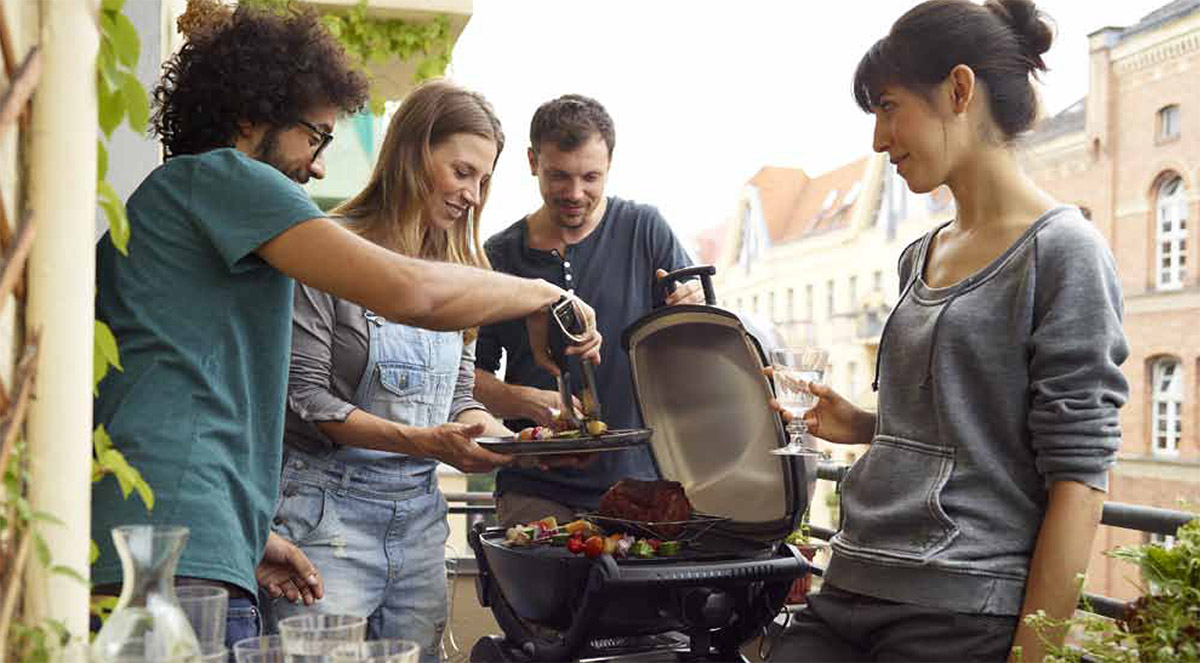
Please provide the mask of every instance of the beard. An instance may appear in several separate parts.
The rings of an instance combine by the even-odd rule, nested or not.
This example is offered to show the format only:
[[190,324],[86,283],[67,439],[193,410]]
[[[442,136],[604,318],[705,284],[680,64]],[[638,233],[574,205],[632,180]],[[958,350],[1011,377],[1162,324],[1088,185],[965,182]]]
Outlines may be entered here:
[[554,224],[562,228],[573,229],[583,226],[587,221],[594,209],[594,205],[590,206],[585,203],[582,206],[582,213],[577,216],[568,216],[560,210],[564,203],[574,203],[574,201],[555,200],[550,207],[550,217]]
[[290,170],[282,153],[279,148],[279,135],[281,131],[279,128],[272,128],[266,132],[256,149],[255,159],[273,167],[294,181],[303,184],[307,182],[308,177],[305,169],[301,168]]

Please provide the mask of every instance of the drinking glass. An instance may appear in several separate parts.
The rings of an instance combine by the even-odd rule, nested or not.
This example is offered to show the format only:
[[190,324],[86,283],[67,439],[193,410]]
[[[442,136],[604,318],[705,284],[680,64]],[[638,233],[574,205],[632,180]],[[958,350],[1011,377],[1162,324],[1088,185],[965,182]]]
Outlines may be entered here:
[[822,456],[826,455],[807,442],[811,440],[807,434],[807,428],[803,421],[803,414],[817,404],[817,397],[807,388],[810,382],[822,382],[828,365],[828,351],[813,347],[795,347],[770,350],[770,357],[776,391],[776,398],[780,405],[793,416],[787,427],[789,442],[786,446],[770,450],[775,455]]
[[387,639],[340,645],[332,651],[332,663],[417,663],[420,656],[420,647],[416,642],[399,639]]
[[341,614],[308,613],[285,618],[279,621],[278,628],[285,654],[289,663],[313,663],[326,661],[333,649],[342,644],[360,642],[364,639],[367,618]]
[[201,663],[227,663],[229,652],[223,642],[217,645],[201,643],[201,652],[198,661]]
[[258,636],[242,639],[233,644],[233,651],[236,663],[284,663],[282,639],[280,635],[271,635],[267,636]]
[[176,598],[191,624],[201,648],[224,647],[228,604],[228,592],[225,588],[207,585],[182,585],[175,588]]

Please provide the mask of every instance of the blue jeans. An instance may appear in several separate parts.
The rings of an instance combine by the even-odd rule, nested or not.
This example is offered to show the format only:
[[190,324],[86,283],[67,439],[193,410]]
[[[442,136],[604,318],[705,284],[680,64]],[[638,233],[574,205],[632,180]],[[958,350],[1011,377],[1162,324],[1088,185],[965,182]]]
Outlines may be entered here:
[[272,600],[268,618],[272,633],[279,619],[307,612],[350,614],[368,618],[367,639],[404,638],[420,644],[422,663],[435,663],[439,660],[441,635],[447,619],[447,593],[444,546],[449,533],[446,502],[438,489],[435,474],[427,469],[415,475],[405,475],[406,462],[357,464],[287,450],[281,484],[282,495],[273,526],[277,534],[297,544],[323,575],[325,596],[311,606],[295,605],[285,599]]
[[231,661],[233,644],[240,640],[258,636],[261,632],[261,623],[259,611],[254,602],[248,598],[230,598],[227,613],[225,645],[230,651]]

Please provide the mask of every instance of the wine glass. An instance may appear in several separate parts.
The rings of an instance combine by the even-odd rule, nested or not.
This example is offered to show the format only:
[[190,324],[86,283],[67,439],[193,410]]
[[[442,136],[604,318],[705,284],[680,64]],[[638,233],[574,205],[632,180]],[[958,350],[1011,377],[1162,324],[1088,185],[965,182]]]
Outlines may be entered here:
[[778,455],[825,456],[825,453],[805,443],[807,428],[803,420],[803,414],[817,404],[817,397],[807,388],[810,382],[822,382],[828,365],[828,351],[813,347],[791,347],[771,350],[769,355],[773,372],[777,402],[793,416],[787,427],[790,442],[784,447],[772,449],[771,453]]

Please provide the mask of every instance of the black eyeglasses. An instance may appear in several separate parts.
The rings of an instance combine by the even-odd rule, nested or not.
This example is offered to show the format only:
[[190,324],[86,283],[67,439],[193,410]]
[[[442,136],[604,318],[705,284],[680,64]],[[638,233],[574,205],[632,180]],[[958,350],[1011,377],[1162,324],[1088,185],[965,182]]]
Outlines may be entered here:
[[320,137],[320,141],[316,148],[312,158],[314,162],[326,147],[331,143],[334,137],[332,133],[324,131],[319,127],[305,120],[301,119],[296,122],[303,126],[316,134]]

